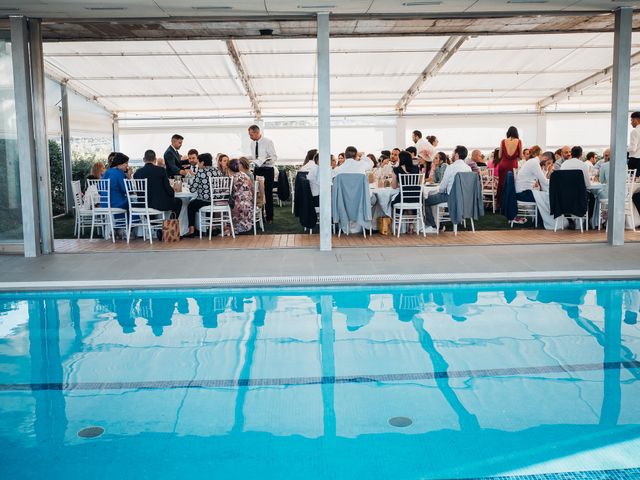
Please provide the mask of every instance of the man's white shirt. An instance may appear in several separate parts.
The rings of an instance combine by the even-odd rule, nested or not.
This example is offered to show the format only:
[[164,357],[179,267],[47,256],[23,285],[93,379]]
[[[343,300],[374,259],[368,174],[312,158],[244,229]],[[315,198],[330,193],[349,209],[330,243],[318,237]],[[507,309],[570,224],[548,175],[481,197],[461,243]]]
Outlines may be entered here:
[[334,176],[343,173],[356,173],[365,174],[369,167],[368,163],[350,158],[345,160],[341,166],[335,168],[334,171],[335,172]]
[[526,161],[516,176],[516,193],[520,193],[527,190],[533,190],[536,181],[538,181],[542,191],[548,191],[549,182],[541,168],[539,159],[535,157]]
[[628,152],[630,157],[635,158],[640,158],[640,125],[639,125],[631,129],[630,136],[630,140],[628,148]]
[[582,170],[584,177],[586,187],[590,187],[591,185],[588,166],[582,160],[574,158],[564,161],[562,165],[561,170]]
[[[258,141],[251,141],[251,158],[257,167],[264,166],[273,166],[277,159],[277,154],[276,154],[273,142],[269,139],[262,136]],[[256,142],[258,146],[258,154],[257,159],[255,154],[256,150]]]
[[455,179],[455,175],[460,172],[471,172],[472,170],[470,166],[464,160],[458,159],[446,168],[446,169],[439,187],[439,192],[444,193],[445,191],[448,195],[451,191]]

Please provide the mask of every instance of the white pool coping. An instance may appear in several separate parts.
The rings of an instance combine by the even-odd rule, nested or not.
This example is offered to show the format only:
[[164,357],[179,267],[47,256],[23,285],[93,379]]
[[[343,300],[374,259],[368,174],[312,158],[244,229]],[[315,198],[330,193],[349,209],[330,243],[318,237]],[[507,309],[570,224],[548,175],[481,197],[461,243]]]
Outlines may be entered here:
[[69,290],[126,289],[155,288],[159,289],[191,288],[266,287],[300,286],[361,285],[471,283],[494,282],[499,283],[537,281],[635,280],[640,279],[640,269],[627,270],[542,271],[474,273],[436,273],[414,274],[385,274],[282,276],[175,278],[149,279],[118,279],[114,280],[102,279],[97,280],[6,282],[0,282],[0,291]]

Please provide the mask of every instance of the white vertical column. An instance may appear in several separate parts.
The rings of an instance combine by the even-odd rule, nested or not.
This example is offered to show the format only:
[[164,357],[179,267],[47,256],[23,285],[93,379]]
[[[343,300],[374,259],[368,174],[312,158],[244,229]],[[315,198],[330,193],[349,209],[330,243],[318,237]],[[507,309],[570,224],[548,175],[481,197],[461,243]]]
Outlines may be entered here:
[[627,135],[628,131],[627,127],[629,106],[630,70],[630,64],[632,29],[632,7],[622,7],[615,10],[615,27],[612,84],[611,129],[611,147],[609,189],[608,233],[607,238],[609,245],[624,245],[625,213],[625,196],[627,163],[626,158]]
[[17,131],[17,146],[20,165],[20,184],[22,211],[24,253],[25,257],[35,257],[42,254],[40,228],[39,204],[37,186],[38,187],[33,114],[32,109],[33,105],[29,53],[29,35],[27,18],[22,16],[14,16],[10,17],[12,55]]
[[406,118],[403,116],[397,116],[396,119],[396,126],[395,147],[399,148],[403,151],[406,143],[407,143],[406,126]]
[[41,20],[30,19],[28,24],[30,39],[30,63],[32,79],[32,91],[36,162],[38,198],[39,202],[39,217],[41,237],[42,254],[49,254],[53,252],[54,248],[53,218],[52,209],[49,152],[46,125],[46,112],[43,55],[41,31]]
[[65,210],[67,214],[72,212],[73,203],[72,184],[73,180],[72,175],[72,166],[70,140],[69,113],[67,84],[64,80],[61,84],[61,100],[60,104],[61,126],[61,135],[63,162],[63,168],[65,191]]
[[544,110],[538,113],[536,120],[536,145],[540,146],[541,149],[546,150],[547,134],[547,119]]
[[331,172],[330,159],[331,151],[330,128],[330,55],[329,12],[317,13],[317,39],[318,91],[318,130],[320,194],[319,198],[320,204],[320,251],[330,251],[332,247],[331,224]]
[[115,113],[112,117],[112,129],[113,147],[113,151],[115,152],[119,152],[120,150],[120,142],[119,125],[119,121],[118,117]]

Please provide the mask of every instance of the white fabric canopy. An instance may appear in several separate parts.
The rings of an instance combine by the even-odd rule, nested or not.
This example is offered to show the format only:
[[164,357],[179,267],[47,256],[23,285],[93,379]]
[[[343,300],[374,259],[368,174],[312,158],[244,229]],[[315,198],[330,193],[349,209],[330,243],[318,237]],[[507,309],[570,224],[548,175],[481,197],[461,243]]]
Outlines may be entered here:
[[[218,40],[196,41],[92,42],[45,44],[45,66],[52,77],[69,78],[69,86],[94,98],[108,110],[122,117],[145,115],[160,116],[253,116],[251,101],[225,42]],[[456,53],[420,86],[419,93],[408,105],[407,114],[486,112],[535,112],[539,101],[603,70],[612,63],[613,34],[608,33],[543,35],[500,35],[468,38]],[[335,38],[331,40],[331,73],[332,113],[336,115],[362,114],[393,115],[398,102],[446,43],[449,37],[426,37]],[[311,39],[234,40],[236,49],[263,116],[315,116],[317,104],[317,69],[315,40]],[[552,111],[606,111],[610,108],[611,84],[605,80],[546,108]],[[640,68],[632,68],[631,108],[640,108]],[[635,33],[632,53],[640,52],[640,37]]]

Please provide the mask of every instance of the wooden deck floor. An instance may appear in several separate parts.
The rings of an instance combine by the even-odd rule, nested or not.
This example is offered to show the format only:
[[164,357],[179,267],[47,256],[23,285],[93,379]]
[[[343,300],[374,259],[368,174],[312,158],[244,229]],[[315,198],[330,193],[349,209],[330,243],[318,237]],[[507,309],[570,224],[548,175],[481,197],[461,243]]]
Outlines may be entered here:
[[[591,231],[583,233],[576,231],[562,231],[556,232],[540,230],[520,230],[460,232],[455,237],[452,232],[424,236],[412,235],[402,235],[398,238],[376,234],[365,239],[360,235],[333,237],[333,246],[337,248],[350,247],[399,247],[473,245],[556,244],[565,243],[585,243],[606,242],[606,232]],[[175,243],[164,243],[155,241],[152,245],[140,239],[132,240],[130,245],[123,241],[112,242],[103,240],[73,239],[60,239],[55,241],[55,250],[59,253],[84,253],[138,251],[233,249],[271,249],[304,248],[314,249],[319,247],[319,235],[288,234],[276,235],[245,235],[229,238],[214,237],[211,241],[207,239],[185,239]],[[625,235],[626,242],[640,242],[640,232],[627,231]]]

